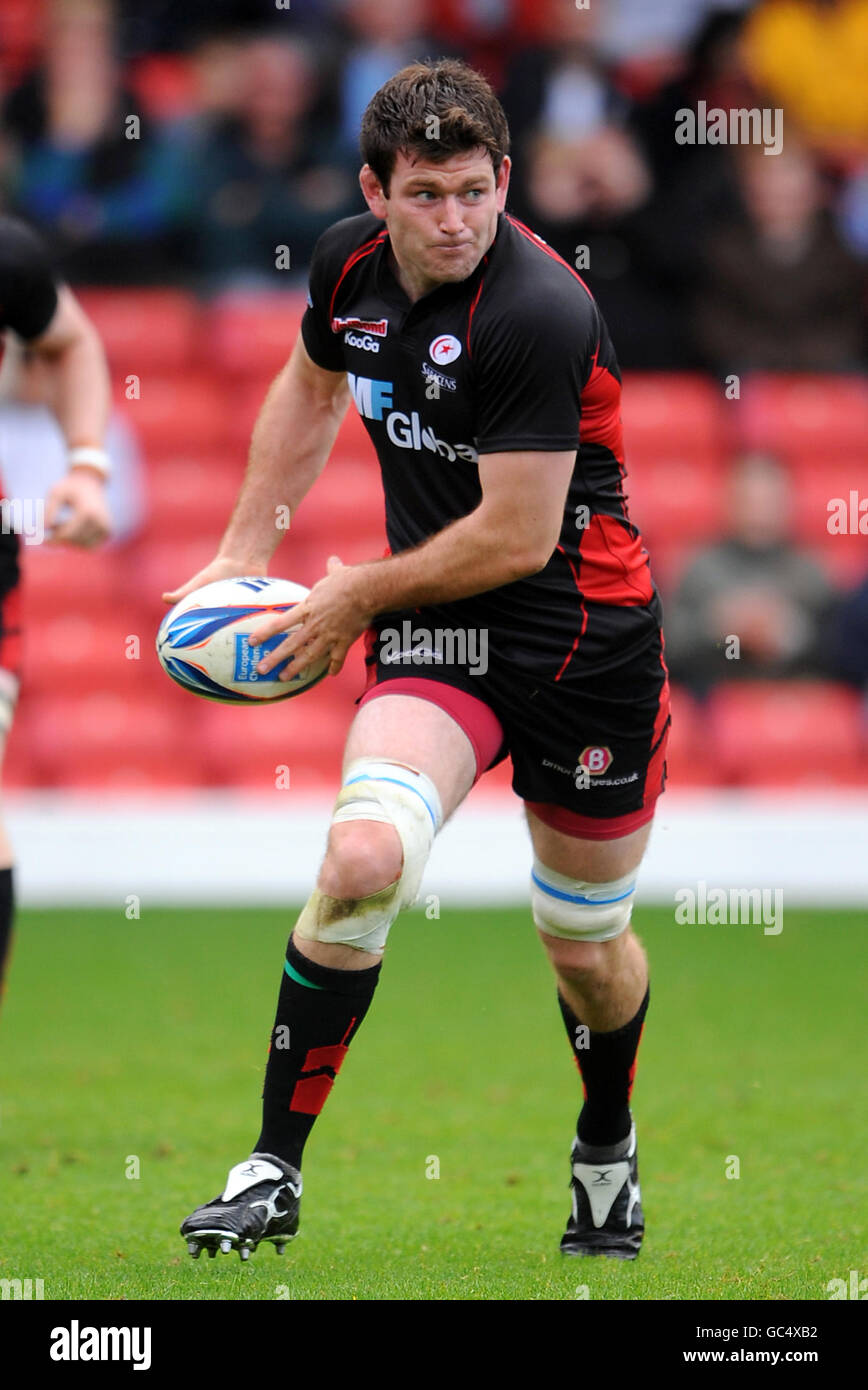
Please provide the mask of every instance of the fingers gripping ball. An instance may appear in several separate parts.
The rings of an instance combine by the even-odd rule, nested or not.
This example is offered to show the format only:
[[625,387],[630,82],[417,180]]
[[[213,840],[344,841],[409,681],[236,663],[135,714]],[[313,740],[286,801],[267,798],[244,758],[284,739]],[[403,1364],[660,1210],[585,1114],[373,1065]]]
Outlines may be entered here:
[[282,663],[264,676],[255,669],[264,655],[285,640],[285,633],[278,634],[257,647],[249,646],[246,636],[266,614],[290,611],[307,597],[309,589],[285,579],[253,576],[216,581],[190,593],[171,609],[160,624],[156,644],[157,655],[166,673],[183,688],[210,700],[251,704],[291,698],[324,678],[329,666],[326,658],[285,683],[277,679],[287,663]]

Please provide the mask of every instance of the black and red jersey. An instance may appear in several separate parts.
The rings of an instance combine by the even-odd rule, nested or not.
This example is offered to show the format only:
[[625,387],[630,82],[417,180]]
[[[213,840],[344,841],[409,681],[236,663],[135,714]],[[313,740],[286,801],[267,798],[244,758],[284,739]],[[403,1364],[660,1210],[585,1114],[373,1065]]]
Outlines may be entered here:
[[590,668],[612,664],[612,625],[600,609],[643,609],[657,626],[657,600],[640,534],[628,516],[620,416],[620,373],[606,327],[585,282],[547,244],[509,214],[500,214],[495,240],[474,272],[462,282],[444,284],[411,304],[391,270],[386,226],[369,213],[336,223],[320,238],[311,265],[309,303],[302,325],[303,341],[312,360],[325,370],[346,371],[353,397],[379,457],[385,496],[387,537],[393,554],[416,545],[474,509],[481,499],[478,456],[505,451],[575,452],[576,458],[558,544],[544,569],[535,575],[442,607],[452,625],[487,627],[491,644],[509,661],[529,656],[533,665],[553,675],[578,654]]
[[[0,217],[0,334],[8,327],[25,340],[39,337],[48,326],[57,308],[57,288],[46,250],[39,237],[20,221],[7,217]],[[2,353],[2,336],[0,336],[0,353]]]
[[[58,300],[57,289],[47,253],[40,238],[17,219],[0,216],[0,362],[5,348],[4,334],[7,327],[26,340],[39,337],[48,326],[56,311]],[[0,538],[0,597],[4,597],[18,584],[19,574],[18,561],[19,537],[14,531],[3,528]],[[5,669],[17,670],[17,655],[10,654],[17,636],[17,619],[11,618],[8,598],[4,614],[0,616],[0,658]],[[0,478],[0,497],[5,496],[4,484]]]

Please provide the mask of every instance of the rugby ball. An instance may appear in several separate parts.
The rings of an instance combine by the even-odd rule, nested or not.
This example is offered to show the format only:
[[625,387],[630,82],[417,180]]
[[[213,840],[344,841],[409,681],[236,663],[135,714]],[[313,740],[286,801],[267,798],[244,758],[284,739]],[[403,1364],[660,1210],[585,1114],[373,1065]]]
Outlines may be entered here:
[[167,613],[160,625],[156,641],[157,656],[165,672],[181,687],[206,699],[239,704],[254,704],[290,698],[311,687],[324,677],[328,668],[328,657],[284,683],[277,678],[287,664],[286,660],[264,676],[255,669],[262,657],[285,641],[285,631],[252,648],[246,640],[250,631],[267,614],[289,612],[305,599],[310,590],[289,580],[259,576],[219,580],[189,593]]

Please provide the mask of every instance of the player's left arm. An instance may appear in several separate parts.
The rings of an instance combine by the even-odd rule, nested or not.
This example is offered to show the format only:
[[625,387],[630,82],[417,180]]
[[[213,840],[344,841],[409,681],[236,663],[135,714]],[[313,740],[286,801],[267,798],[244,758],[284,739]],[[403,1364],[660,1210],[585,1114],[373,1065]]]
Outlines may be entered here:
[[69,470],[50,491],[46,500],[45,524],[52,541],[69,543],[88,548],[101,544],[111,533],[111,521],[105,495],[108,464],[103,442],[108,421],[111,399],[108,367],[98,332],[68,287],[57,286],[57,307],[46,328],[37,336],[27,340],[27,350],[38,353],[50,366],[52,374],[52,407],[68,446]]
[[[415,548],[384,559],[348,567],[332,556],[326,577],[315,586],[303,604],[293,610],[293,622],[304,626],[265,658],[258,669],[265,672],[288,656],[294,656],[292,675],[330,653],[330,674],[339,672],[350,646],[367,628],[377,613],[463,599],[543,570],[557,544],[563,522],[565,504],[575,461],[575,450],[555,452],[513,451],[482,455],[478,465],[483,498],[476,509]],[[249,639],[256,644],[286,627],[279,616],[261,623]]]

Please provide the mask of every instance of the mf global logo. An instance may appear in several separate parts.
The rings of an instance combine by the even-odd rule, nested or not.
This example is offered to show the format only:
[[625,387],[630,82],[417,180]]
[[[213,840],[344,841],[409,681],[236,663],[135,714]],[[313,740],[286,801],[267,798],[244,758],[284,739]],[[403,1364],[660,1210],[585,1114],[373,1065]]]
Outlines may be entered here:
[[365,419],[385,422],[388,439],[395,447],[420,452],[424,450],[435,453],[449,462],[459,460],[476,463],[479,455],[473,446],[463,443],[452,444],[439,438],[432,428],[423,425],[417,410],[409,414],[393,409],[393,383],[347,373],[348,381],[359,414]]
[[358,412],[362,418],[383,421],[385,409],[393,406],[393,383],[369,378],[348,373],[348,380]]

